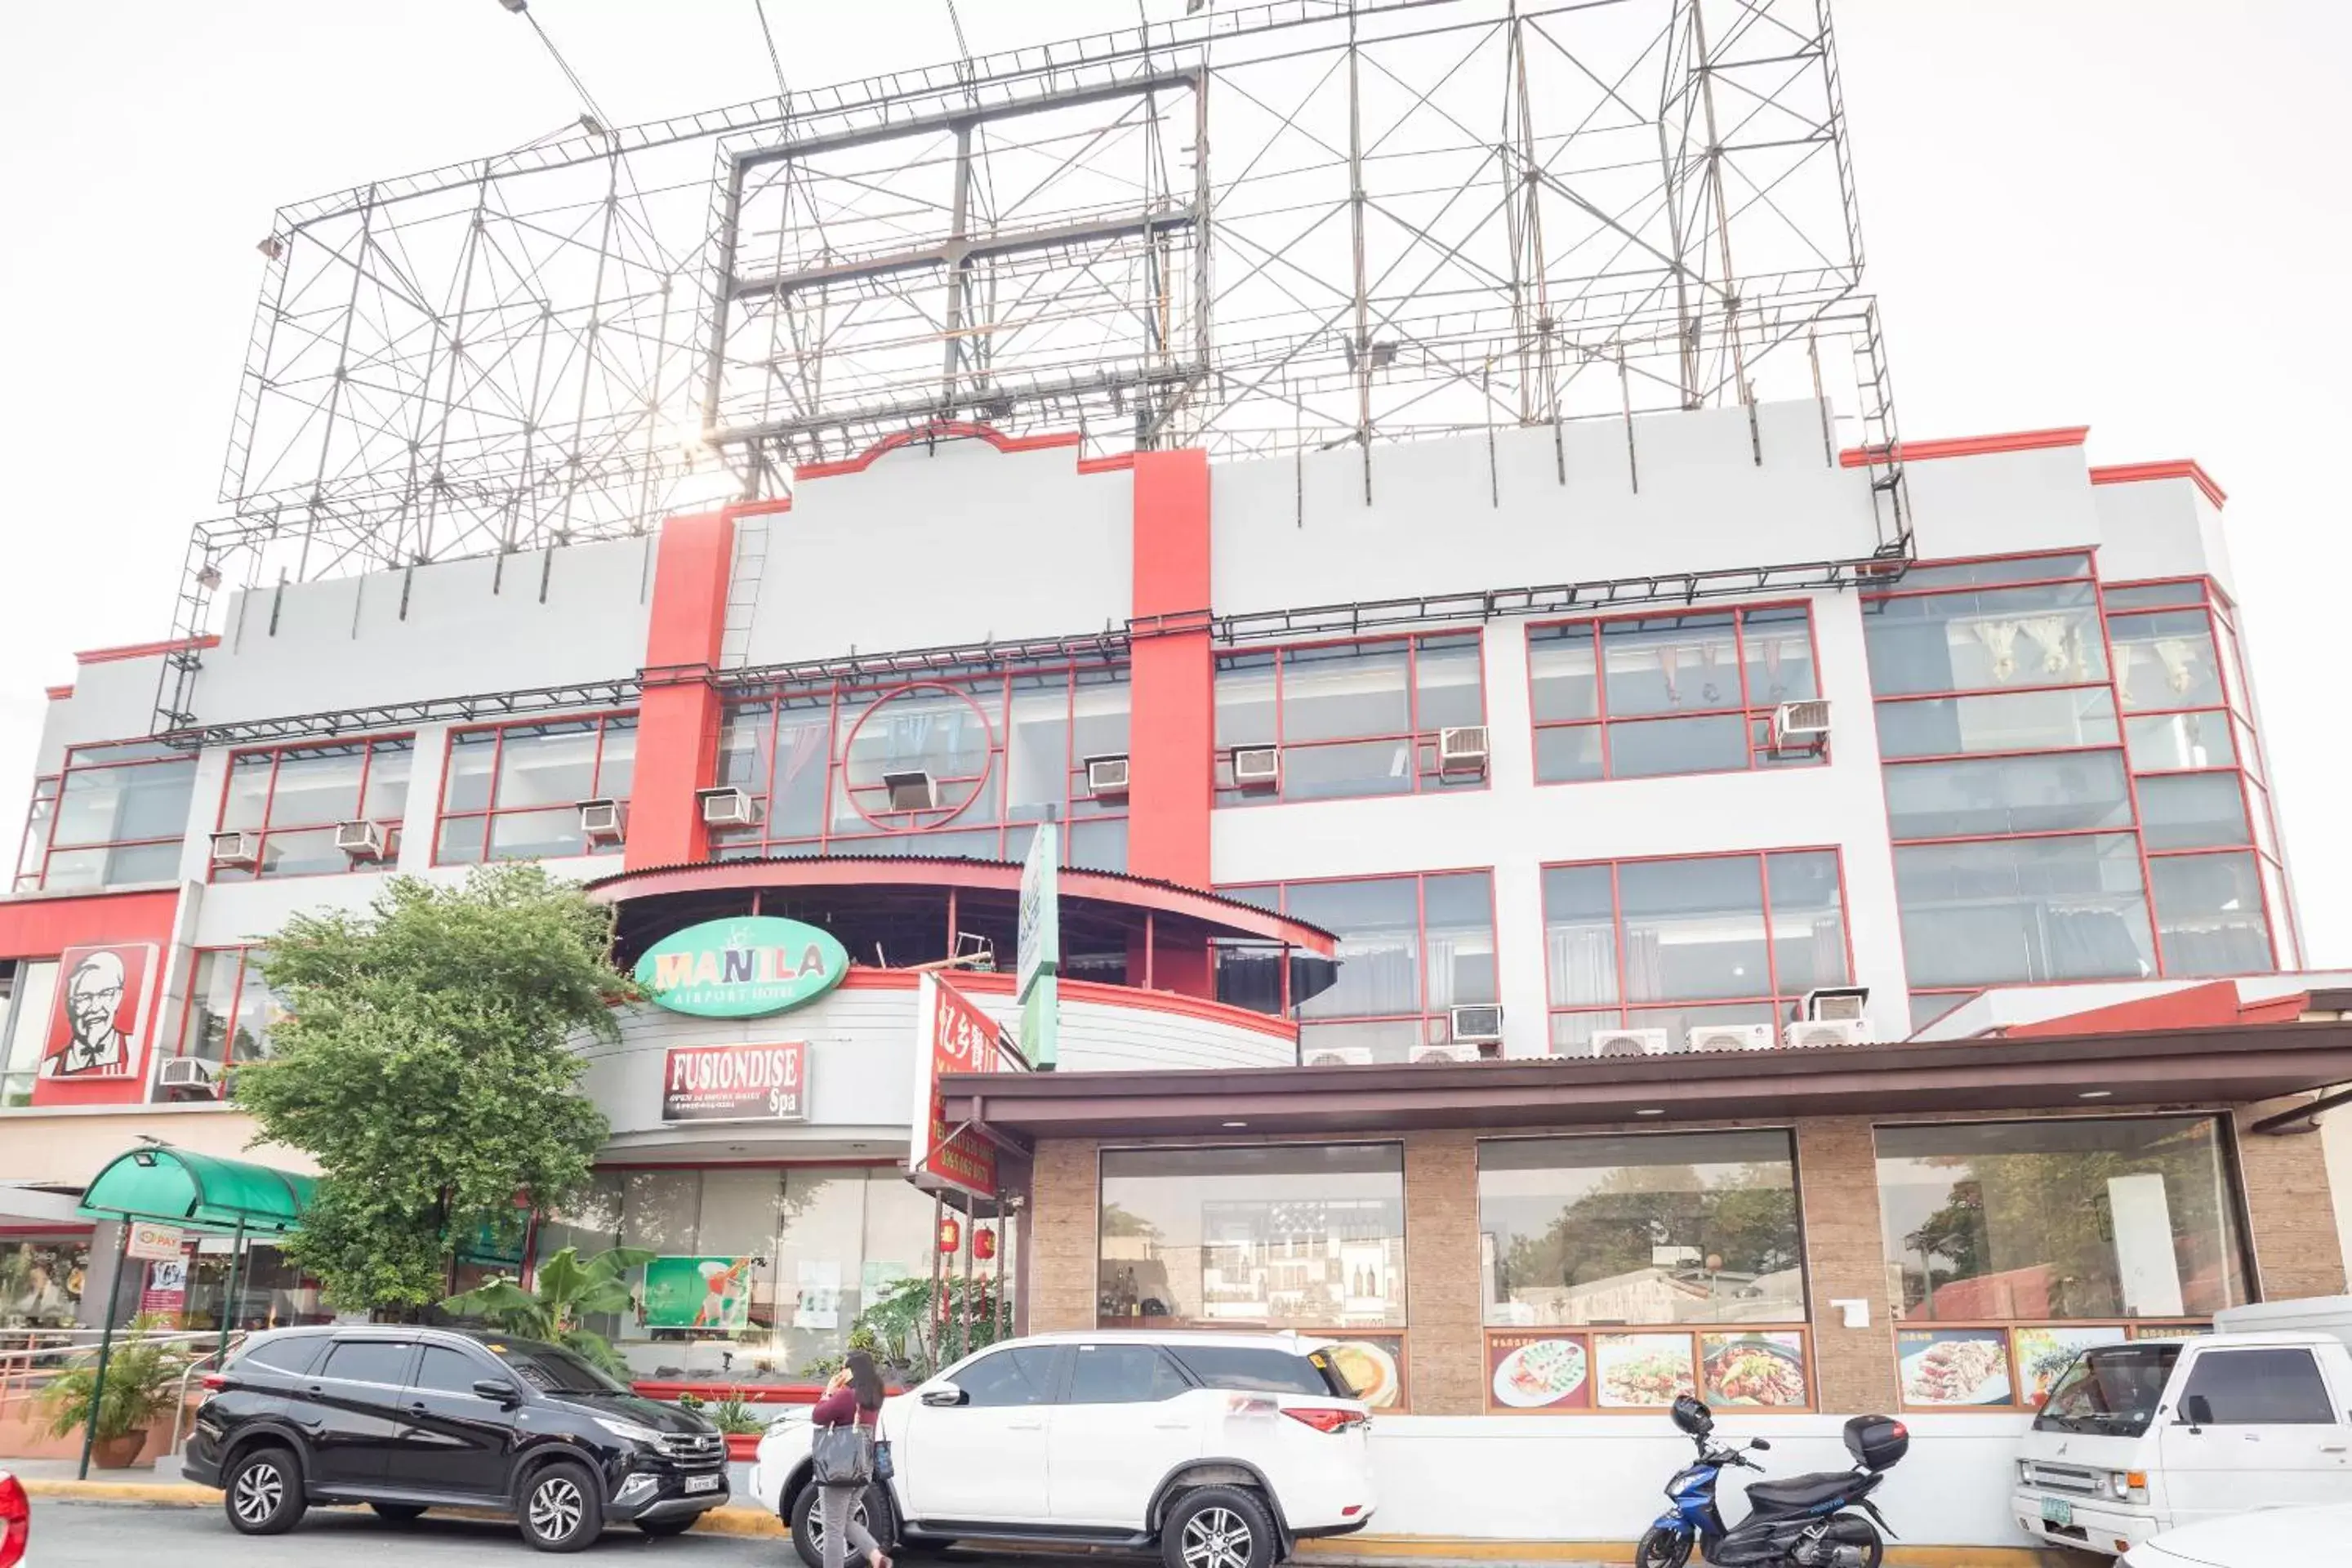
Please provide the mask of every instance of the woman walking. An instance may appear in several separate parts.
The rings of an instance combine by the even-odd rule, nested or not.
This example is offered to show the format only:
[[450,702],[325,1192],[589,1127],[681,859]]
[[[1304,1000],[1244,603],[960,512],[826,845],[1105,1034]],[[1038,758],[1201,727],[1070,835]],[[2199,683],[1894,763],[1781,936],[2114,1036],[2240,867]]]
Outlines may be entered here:
[[[812,1412],[812,1421],[819,1428],[863,1426],[870,1434],[877,1430],[886,1389],[871,1355],[862,1349],[848,1352],[844,1368],[834,1375]],[[854,1508],[865,1488],[863,1484],[821,1485],[819,1501],[824,1568],[845,1568],[853,1546],[869,1568],[892,1568],[892,1560],[884,1554],[866,1528],[854,1518]]]

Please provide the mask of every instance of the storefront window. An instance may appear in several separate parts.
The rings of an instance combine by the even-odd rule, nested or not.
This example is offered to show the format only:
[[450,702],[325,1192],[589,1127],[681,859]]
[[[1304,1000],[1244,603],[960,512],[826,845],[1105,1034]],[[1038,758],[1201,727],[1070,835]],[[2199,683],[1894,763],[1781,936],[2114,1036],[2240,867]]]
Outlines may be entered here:
[[0,1107],[19,1107],[29,1104],[46,1044],[47,1026],[54,999],[58,965],[54,961],[32,962],[19,960],[9,965],[5,993],[0,993]]
[[1101,1156],[1097,1312],[1103,1326],[1276,1327],[1329,1331],[1404,1328],[1406,1320],[1402,1150],[1396,1144],[1106,1150]]
[[[176,1313],[180,1327],[191,1331],[217,1331],[226,1306],[232,1330],[258,1331],[332,1321],[317,1281],[297,1269],[276,1246],[251,1243],[241,1264],[235,1262],[231,1239],[211,1237],[204,1243],[187,1271],[184,1302]],[[235,1278],[234,1297],[230,1297],[232,1274]]]
[[451,737],[435,854],[436,864],[448,865],[617,852],[617,843],[589,843],[582,829],[580,802],[609,799],[625,808],[632,788],[636,732],[635,715],[620,715],[460,731]]
[[1486,1141],[1478,1146],[1478,1187],[1484,1310],[1488,1325],[1802,1322],[1807,1314],[1790,1135],[1773,1131]]
[[[17,889],[67,890],[170,882],[176,879],[188,822],[196,761],[193,755],[156,742],[140,742],[73,748],[57,792],[54,810],[45,814],[37,795],[20,858]],[[35,828],[46,826],[46,851],[34,869]]]
[[1973,1322],[2199,1318],[2246,1300],[2245,1277],[2221,1136],[2211,1118],[2147,1118],[1892,1126],[1877,1131],[1877,1168],[1886,1264],[1901,1279],[1900,1314],[1906,1320]]
[[241,752],[233,756],[219,826],[222,830],[253,832],[260,837],[258,865],[250,870],[215,867],[215,881],[341,872],[354,868],[353,861],[337,844],[340,823],[370,821],[383,837],[383,864],[396,858],[413,761],[413,740],[399,738]]
[[90,1254],[88,1237],[0,1237],[0,1330],[74,1328]]

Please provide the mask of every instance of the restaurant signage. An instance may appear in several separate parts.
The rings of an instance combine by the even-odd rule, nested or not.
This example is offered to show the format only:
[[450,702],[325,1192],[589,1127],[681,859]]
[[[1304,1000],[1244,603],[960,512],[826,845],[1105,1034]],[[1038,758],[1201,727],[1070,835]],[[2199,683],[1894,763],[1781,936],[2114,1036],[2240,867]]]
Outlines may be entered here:
[[801,1121],[806,1120],[808,1083],[806,1042],[788,1042],[670,1047],[666,1054],[662,1096],[662,1120],[666,1122],[765,1121]]
[[704,1017],[740,1018],[774,1014],[807,1004],[840,984],[848,968],[848,953],[831,933],[798,921],[769,917],[743,917],[694,925],[672,934],[647,949],[636,964],[633,975],[650,1001],[667,1010]]
[[948,1072],[987,1072],[997,1070],[998,1025],[963,994],[935,973],[925,973],[919,982],[917,1054],[917,1092],[913,1107],[908,1173],[913,1182],[927,1188],[950,1187],[983,1196],[993,1196],[998,1186],[994,1145],[972,1130],[954,1131],[946,1121],[939,1079]]
[[182,1258],[185,1239],[184,1232],[176,1227],[146,1221],[132,1222],[125,1250],[129,1258],[144,1260],[164,1260]]

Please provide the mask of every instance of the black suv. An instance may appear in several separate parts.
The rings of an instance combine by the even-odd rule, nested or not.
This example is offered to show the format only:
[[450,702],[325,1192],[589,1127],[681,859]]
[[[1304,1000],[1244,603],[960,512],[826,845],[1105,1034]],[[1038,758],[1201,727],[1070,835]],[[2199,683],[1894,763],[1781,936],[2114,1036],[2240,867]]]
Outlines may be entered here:
[[626,1521],[649,1536],[675,1535],[729,1496],[724,1437],[701,1416],[640,1397],[573,1352],[559,1346],[490,1333],[415,1327],[323,1326],[257,1334],[207,1385],[212,1391],[197,1413],[184,1466],[188,1479],[223,1489],[228,1522],[242,1534],[275,1534],[293,1528],[311,1502],[364,1502],[389,1521],[408,1522],[435,1506],[484,1508],[513,1513],[527,1542],[542,1551],[572,1552],[592,1544],[608,1521]]

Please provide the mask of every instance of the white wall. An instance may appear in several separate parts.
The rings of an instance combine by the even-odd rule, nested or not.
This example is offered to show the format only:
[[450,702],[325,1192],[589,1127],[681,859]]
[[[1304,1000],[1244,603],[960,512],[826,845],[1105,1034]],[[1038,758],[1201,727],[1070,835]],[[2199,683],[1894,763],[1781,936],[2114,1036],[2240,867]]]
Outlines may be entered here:
[[1905,468],[1919,554],[1922,559],[1994,555],[2071,548],[2090,549],[2103,541],[2083,447],[2071,446],[1909,462]]
[[2207,574],[2215,578],[2234,599],[2236,593],[2218,511],[2190,479],[2180,478],[2101,484],[2090,489],[2103,540],[2099,566],[2103,579],[2116,581]]

